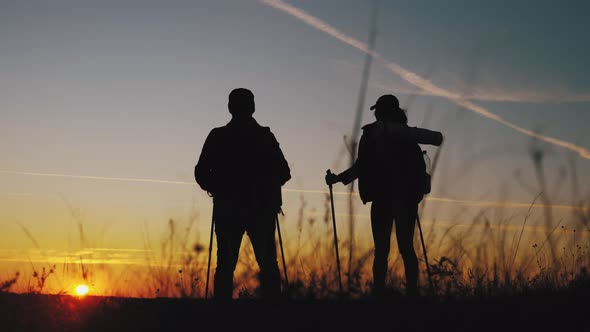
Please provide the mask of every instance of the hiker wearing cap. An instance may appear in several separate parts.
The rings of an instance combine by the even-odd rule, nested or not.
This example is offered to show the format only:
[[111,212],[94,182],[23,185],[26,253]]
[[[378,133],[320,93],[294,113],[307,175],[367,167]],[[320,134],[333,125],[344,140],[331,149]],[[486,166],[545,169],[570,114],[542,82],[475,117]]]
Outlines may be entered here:
[[423,199],[426,177],[425,163],[419,144],[441,145],[444,138],[440,132],[408,126],[405,111],[399,107],[399,101],[394,95],[388,94],[380,97],[370,109],[374,111],[376,121],[364,126],[359,145],[357,158],[352,167],[339,174],[327,174],[325,180],[328,185],[340,182],[346,185],[357,179],[360,197],[364,205],[371,201],[371,226],[375,249],[373,267],[373,291],[376,296],[384,295],[391,235],[394,219],[398,248],[403,259],[406,281],[406,294],[411,295],[417,294],[418,273],[418,263],[413,244],[414,232],[419,202]]
[[213,217],[217,242],[217,265],[214,276],[214,298],[219,299],[232,299],[233,289],[233,275],[237,262],[243,234],[247,232],[259,266],[260,294],[263,298],[276,298],[280,293],[281,282],[277,259],[275,237],[275,219],[282,206],[281,187],[291,178],[290,169],[275,137],[269,128],[259,125],[252,115],[255,110],[254,95],[249,89],[233,89],[229,95],[228,109],[232,116],[231,121],[224,126],[211,130],[205,142],[195,169],[195,178],[200,187],[213,197]]

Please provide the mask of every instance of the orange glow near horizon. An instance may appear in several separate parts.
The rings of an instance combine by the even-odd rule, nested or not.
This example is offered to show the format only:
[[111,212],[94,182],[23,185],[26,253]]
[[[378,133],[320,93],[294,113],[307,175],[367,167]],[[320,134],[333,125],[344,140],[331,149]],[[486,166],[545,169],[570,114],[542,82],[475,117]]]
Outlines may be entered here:
[[84,284],[79,284],[75,289],[75,294],[79,297],[83,297],[87,295],[88,295],[89,291],[89,286],[88,286]]

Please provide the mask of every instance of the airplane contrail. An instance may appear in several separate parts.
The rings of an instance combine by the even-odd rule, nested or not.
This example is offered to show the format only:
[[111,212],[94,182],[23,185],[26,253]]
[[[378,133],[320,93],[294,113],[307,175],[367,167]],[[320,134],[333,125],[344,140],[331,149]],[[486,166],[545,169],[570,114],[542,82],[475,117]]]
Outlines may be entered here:
[[[509,230],[518,231],[523,229],[523,225],[519,224],[502,224],[480,223],[463,223],[449,220],[439,219],[425,219],[420,221],[427,225],[433,225],[437,227],[460,227],[471,228],[475,227],[480,228],[486,228],[500,230]],[[542,233],[546,233],[548,227],[535,225],[525,225],[524,229],[529,232]],[[356,218],[369,220],[371,218],[370,214],[352,214]],[[325,213],[313,212],[308,215],[311,216],[320,218],[325,217]],[[335,215],[339,217],[349,217],[351,214],[343,213],[336,213]],[[561,231],[572,234],[576,232],[575,228],[570,229],[565,229]]]
[[[81,179],[88,180],[104,180],[111,181],[134,182],[162,184],[197,186],[196,182],[163,180],[156,179],[134,178],[112,177],[79,175],[33,172],[25,172],[4,170],[0,170],[0,173],[6,174],[32,176],[56,177],[63,178]],[[467,200],[427,196],[425,200],[436,202],[456,204],[468,206],[494,207],[530,208],[532,203],[509,202],[497,201]],[[585,211],[590,211],[590,207],[572,205],[556,204],[549,205],[539,204],[534,204],[533,208],[540,208],[549,207],[559,209]],[[294,189],[289,188],[283,188],[281,191],[291,193],[303,193],[329,195],[329,191],[325,190]],[[359,196],[358,192],[351,193],[347,191],[333,191],[333,195],[345,196],[352,195]],[[21,195],[32,195],[30,194],[18,194]]]
[[387,69],[396,74],[409,83],[433,95],[443,97],[471,111],[503,125],[520,133],[554,145],[562,147],[575,152],[584,159],[590,160],[590,150],[572,143],[556,138],[536,133],[528,129],[518,126],[491,112],[483,107],[472,102],[457,94],[438,86],[427,79],[405,68],[400,65],[390,61],[377,52],[373,51],[364,43],[353,37],[349,36],[331,25],[301,9],[285,2],[282,0],[258,0],[262,4],[268,6],[283,12],[328,35],[363,52],[371,55],[377,60],[382,62]]
[[98,180],[120,181],[127,182],[138,182],[155,183],[166,184],[189,185],[196,185],[192,182],[177,181],[161,180],[154,179],[132,178],[108,177],[97,176],[77,175],[60,174],[52,173],[26,172],[14,171],[0,170],[0,173],[18,175],[40,176],[49,177],[73,178],[77,179]]
[[25,197],[32,196],[32,194],[30,193],[14,193],[8,192],[4,193],[0,192],[0,196],[6,196],[21,197]]

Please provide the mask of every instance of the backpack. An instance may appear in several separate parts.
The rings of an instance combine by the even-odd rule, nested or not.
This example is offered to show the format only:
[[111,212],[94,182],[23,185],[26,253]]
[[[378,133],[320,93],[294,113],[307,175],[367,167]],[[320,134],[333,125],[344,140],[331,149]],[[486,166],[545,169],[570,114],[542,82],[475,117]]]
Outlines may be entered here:
[[372,132],[374,125],[363,126],[363,133],[359,147],[359,173],[358,182],[361,199],[364,204],[380,197],[393,197],[397,199],[407,199],[421,201],[425,194],[430,193],[430,177],[424,153],[419,144],[402,140],[393,140],[383,135],[374,135]]

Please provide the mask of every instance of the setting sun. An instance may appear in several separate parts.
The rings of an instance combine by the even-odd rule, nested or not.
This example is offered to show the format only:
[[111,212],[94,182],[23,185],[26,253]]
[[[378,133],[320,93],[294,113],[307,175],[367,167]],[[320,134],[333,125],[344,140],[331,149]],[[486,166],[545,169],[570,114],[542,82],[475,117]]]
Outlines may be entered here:
[[89,287],[86,285],[78,285],[75,290],[76,295],[79,296],[83,296],[87,295],[89,291]]

